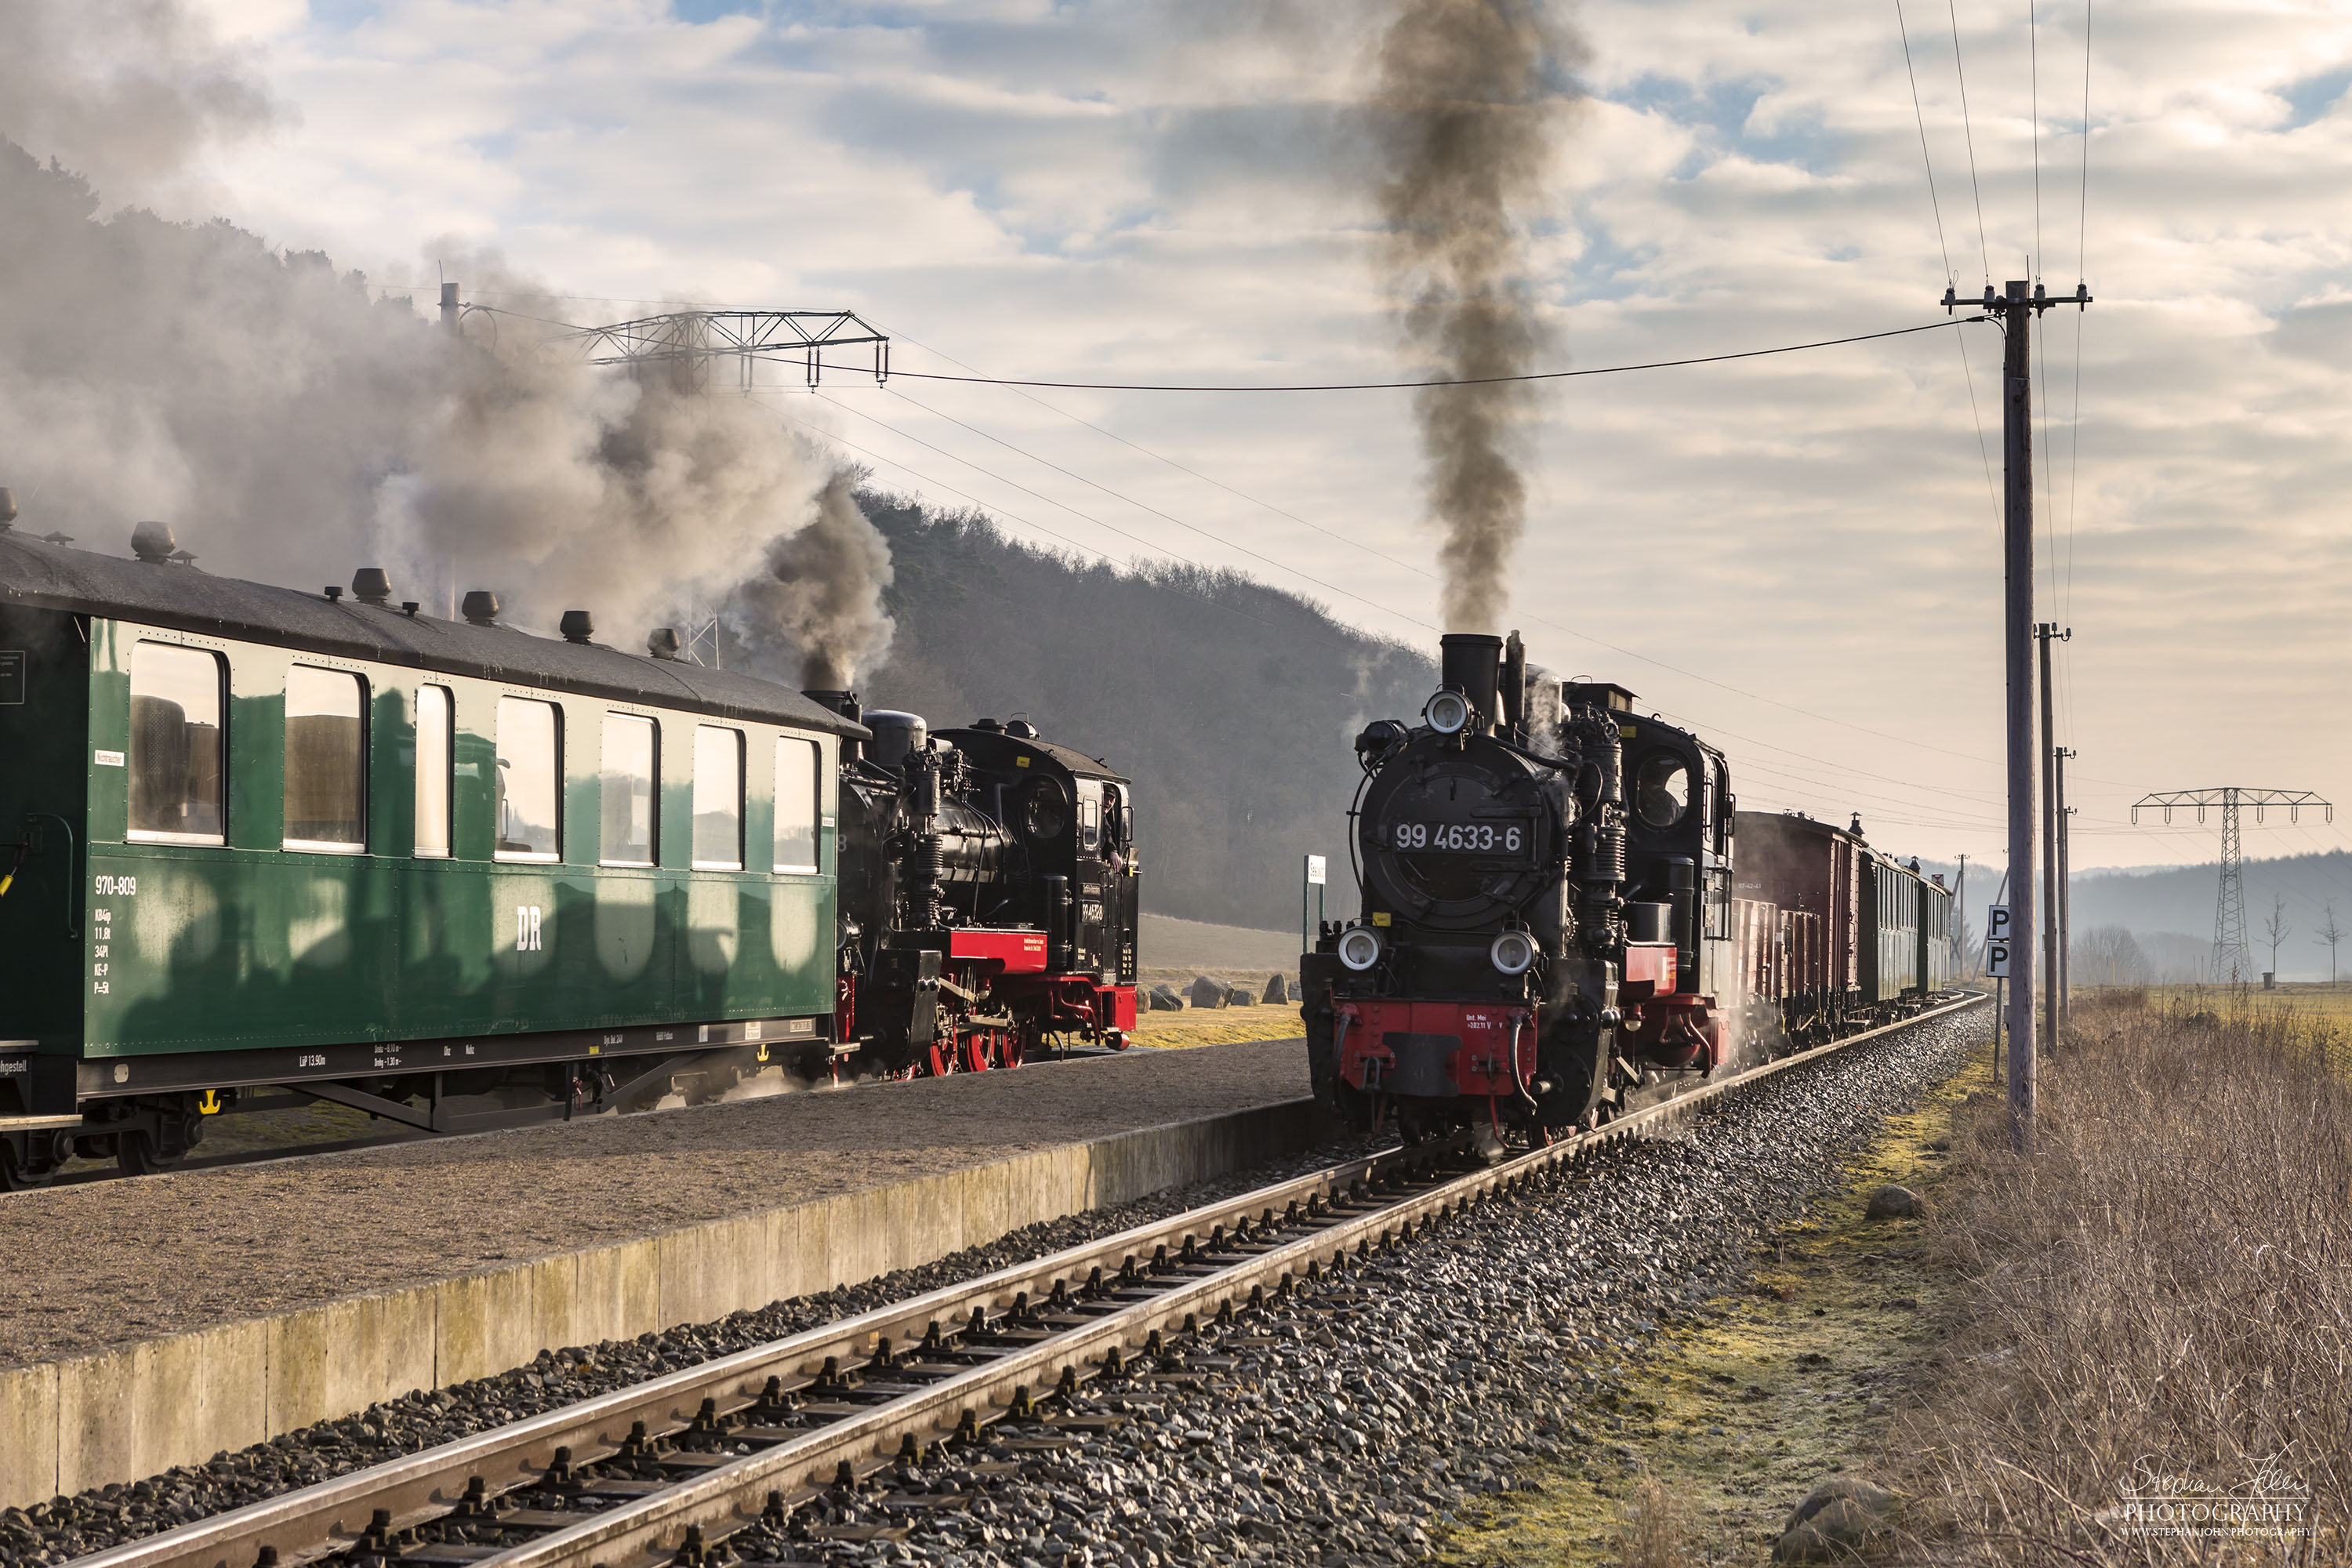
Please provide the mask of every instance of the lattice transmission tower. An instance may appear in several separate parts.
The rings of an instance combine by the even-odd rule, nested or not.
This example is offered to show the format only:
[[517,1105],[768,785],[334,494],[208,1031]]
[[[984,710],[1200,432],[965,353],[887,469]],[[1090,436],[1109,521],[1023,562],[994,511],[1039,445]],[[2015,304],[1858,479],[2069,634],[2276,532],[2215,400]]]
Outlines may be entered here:
[[2213,977],[2218,983],[2239,984],[2257,973],[2251,954],[2243,898],[2241,807],[2252,806],[2260,825],[2268,807],[2288,808],[2291,821],[2298,821],[2301,808],[2321,808],[2332,823],[2332,804],[2309,792],[2223,786],[2216,788],[2152,794],[2133,805],[2130,819],[2136,824],[2142,808],[2162,808],[2165,825],[2170,826],[2174,808],[2195,807],[2201,825],[2210,806],[2221,811],[2221,849],[2212,958]]
[[[677,392],[707,395],[712,388],[712,363],[722,358],[735,358],[738,390],[749,394],[757,386],[755,369],[760,363],[798,363],[808,388],[821,384],[825,352],[871,344],[872,374],[878,384],[887,382],[889,338],[852,311],[707,310],[683,311],[575,331],[558,340],[590,364],[628,367],[633,376],[664,376]],[[686,605],[685,658],[699,665],[707,649],[713,667],[721,659],[719,605]],[[845,368],[836,356],[834,368]]]

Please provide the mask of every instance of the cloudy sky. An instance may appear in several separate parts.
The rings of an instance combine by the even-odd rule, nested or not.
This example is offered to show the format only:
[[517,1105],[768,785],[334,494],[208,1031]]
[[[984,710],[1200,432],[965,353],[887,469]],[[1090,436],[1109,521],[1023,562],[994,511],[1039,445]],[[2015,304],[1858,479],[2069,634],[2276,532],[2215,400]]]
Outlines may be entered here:
[[[2077,867],[2208,859],[2211,830],[2131,828],[2125,808],[2144,791],[2224,784],[2311,788],[2352,805],[2351,651],[2339,621],[2351,560],[2352,9],[2323,0],[2116,7],[1974,1],[1905,0],[1909,72],[1895,5],[1647,0],[1568,12],[1587,49],[1546,204],[1528,215],[1532,281],[1558,338],[1551,364],[1590,368],[1752,349],[1930,323],[1948,276],[1965,294],[2024,275],[2098,299],[2044,322],[2040,613],[2074,628],[2060,658],[2062,736],[2079,750]],[[290,247],[321,247],[387,285],[430,285],[436,257],[493,248],[591,313],[624,316],[672,300],[856,310],[893,335],[898,369],[1090,381],[1383,381],[1414,372],[1370,260],[1377,235],[1359,119],[1382,6],[1129,1],[200,0],[277,111],[261,133],[224,138],[169,186],[94,168],[102,184],[191,215],[217,210]],[[1876,840],[1906,853],[2000,860],[1998,337],[1980,324],[1744,363],[1580,378],[1544,389],[1526,439],[1534,504],[1511,616],[1545,663],[1623,682],[1731,752],[1743,805],[1862,812]],[[813,396],[783,378],[760,395],[909,491],[985,505],[1016,532],[1123,561],[1151,554],[1237,566],[1314,595],[1366,628],[1428,643],[1437,602],[1410,404],[1399,392],[1249,395],[1019,391],[842,374]],[[2347,824],[2249,825],[2249,852],[2284,855],[2347,843]]]

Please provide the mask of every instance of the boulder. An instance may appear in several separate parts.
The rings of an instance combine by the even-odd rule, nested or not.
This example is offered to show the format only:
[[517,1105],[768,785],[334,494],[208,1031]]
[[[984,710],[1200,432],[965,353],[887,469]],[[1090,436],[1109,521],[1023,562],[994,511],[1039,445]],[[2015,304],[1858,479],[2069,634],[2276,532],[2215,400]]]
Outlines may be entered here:
[[1266,983],[1261,1000],[1265,1004],[1286,1004],[1293,1000],[1286,977],[1282,973],[1275,973]]
[[1226,1005],[1230,1006],[1254,1006],[1257,1005],[1257,998],[1247,987],[1237,986],[1228,988],[1226,994]]
[[1187,1000],[1194,1008],[1218,1008],[1227,1005],[1228,991],[1223,984],[1204,975],[1197,975],[1187,991]]
[[1182,1011],[1186,1005],[1184,999],[1169,984],[1163,982],[1152,987],[1148,994],[1150,1011]]
[[1926,1204],[1916,1193],[1900,1185],[1887,1184],[1875,1189],[1869,1199],[1865,1216],[1871,1220],[1918,1217],[1925,1213]]
[[1886,1542],[1899,1503],[1894,1493],[1860,1478],[1837,1475],[1821,1480],[1793,1510],[1787,1527],[1773,1549],[1773,1562],[1783,1563],[1846,1563]]

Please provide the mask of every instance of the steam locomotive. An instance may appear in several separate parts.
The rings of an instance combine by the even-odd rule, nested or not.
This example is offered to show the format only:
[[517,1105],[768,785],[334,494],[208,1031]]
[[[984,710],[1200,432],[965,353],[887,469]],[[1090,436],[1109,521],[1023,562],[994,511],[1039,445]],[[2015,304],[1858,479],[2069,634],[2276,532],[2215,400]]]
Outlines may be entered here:
[[[1738,810],[1725,753],[1689,731],[1633,711],[1634,694],[1617,685],[1532,679],[1519,637],[1451,634],[1442,638],[1441,683],[1413,726],[1391,719],[1370,724],[1354,742],[1364,777],[1350,812],[1363,908],[1355,921],[1328,923],[1301,967],[1308,1053],[1316,1094],[1360,1128],[1393,1117],[1408,1138],[1465,1127],[1491,1153],[1510,1135],[1600,1125],[1639,1092],[1914,1012],[1949,979],[1949,893],[1869,847],[1859,830]],[[1734,857],[1746,837],[1758,853]]]
[[0,1191],[47,1182],[69,1158],[112,1158],[131,1174],[177,1164],[218,1115],[329,1101],[425,1131],[457,1132],[721,1094],[778,1061],[819,1069],[862,1055],[894,1074],[1016,1064],[1051,1033],[1120,1047],[1134,1022],[1138,881],[1128,781],[1019,721],[928,735],[909,714],[859,714],[847,692],[808,694],[683,659],[675,629],[655,631],[641,654],[599,641],[587,611],[566,612],[558,638],[503,625],[495,594],[467,594],[461,619],[425,616],[376,568],[310,594],[198,572],[162,523],[140,524],[126,556],[18,533],[0,495]]
[[860,1041],[890,1071],[936,1074],[1018,1066],[1051,1034],[1072,1035],[1123,1050],[1136,1024],[1138,895],[1130,783],[1080,752],[1044,741],[1028,721],[985,721],[933,734],[921,716],[898,710],[860,711],[854,693],[813,690],[804,694],[872,733],[862,755],[853,742],[841,768],[839,972],[835,1038]]

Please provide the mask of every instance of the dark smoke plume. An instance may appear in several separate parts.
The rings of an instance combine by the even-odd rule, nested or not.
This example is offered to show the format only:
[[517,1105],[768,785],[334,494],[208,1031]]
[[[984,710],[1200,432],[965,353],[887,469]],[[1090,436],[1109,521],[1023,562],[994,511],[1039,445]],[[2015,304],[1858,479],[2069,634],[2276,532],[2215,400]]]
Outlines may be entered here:
[[805,689],[846,689],[859,670],[869,667],[888,645],[894,627],[883,607],[882,594],[893,576],[887,542],[857,506],[853,475],[836,470],[816,499],[814,519],[796,532],[773,543],[767,555],[772,580],[748,584],[742,594],[774,637],[802,650],[801,685]]
[[[1549,339],[1530,284],[1523,215],[1541,195],[1565,114],[1574,100],[1565,72],[1581,55],[1581,46],[1540,0],[1408,0],[1381,43],[1378,110],[1383,163],[1381,200],[1390,232],[1382,255],[1391,285],[1402,301],[1407,340],[1447,377],[1475,378],[1523,374]],[[1507,600],[1507,572],[1526,519],[1526,486],[1512,452],[1529,399],[1525,383],[1422,389],[1416,395],[1432,514],[1442,531],[1443,616],[1448,630],[1496,630]]]

